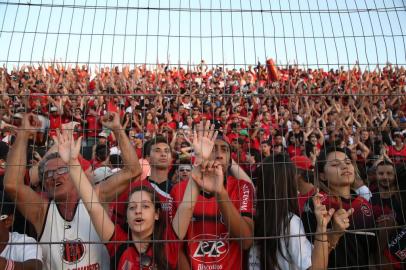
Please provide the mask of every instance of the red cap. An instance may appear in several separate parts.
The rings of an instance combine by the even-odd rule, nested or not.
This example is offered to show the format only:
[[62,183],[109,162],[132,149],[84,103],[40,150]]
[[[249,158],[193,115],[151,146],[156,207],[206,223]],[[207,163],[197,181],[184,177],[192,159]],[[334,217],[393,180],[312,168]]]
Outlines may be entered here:
[[291,159],[293,163],[296,167],[298,169],[307,170],[311,170],[313,169],[313,165],[311,161],[308,157],[300,155],[301,156],[295,156],[291,158]]

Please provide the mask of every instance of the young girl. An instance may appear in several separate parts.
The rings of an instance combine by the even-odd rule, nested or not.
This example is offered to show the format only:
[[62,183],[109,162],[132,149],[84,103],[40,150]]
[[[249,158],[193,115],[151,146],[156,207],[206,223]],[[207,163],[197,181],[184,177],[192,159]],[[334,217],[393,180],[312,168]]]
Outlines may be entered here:
[[[75,142],[71,136],[66,132],[58,135],[59,154],[62,160],[68,164],[70,169],[69,172],[71,178],[79,192],[81,199],[80,203],[84,203],[90,215],[93,224],[101,240],[105,242],[111,258],[111,269],[175,269],[177,264],[178,252],[181,243],[174,241],[179,239],[178,234],[183,239],[191,218],[191,214],[185,214],[185,208],[178,208],[182,210],[176,213],[171,226],[166,226],[159,213],[161,205],[157,196],[153,190],[144,186],[140,186],[134,189],[130,195],[127,204],[127,220],[128,232],[112,222],[89,181],[84,174],[77,159],[80,151],[80,139]],[[190,206],[190,201],[195,202],[195,198],[189,193],[184,195]],[[196,187],[194,181],[189,181],[190,185],[189,192],[192,188]],[[170,240],[165,242],[159,240]],[[194,194],[198,194],[196,190]]]
[[334,213],[334,209],[327,211],[325,206],[321,204],[320,198],[317,193],[312,199],[315,206],[314,214],[316,218],[317,227],[315,236],[314,247],[306,237],[302,223],[299,217],[297,196],[298,192],[295,179],[295,170],[288,156],[284,154],[278,154],[264,159],[262,168],[259,168],[259,173],[257,195],[257,218],[255,224],[255,237],[261,238],[256,241],[256,246],[250,250],[250,270],[269,269],[326,269],[328,262],[328,246],[326,230],[328,224]]
[[[373,212],[370,203],[364,198],[353,191],[351,187],[355,180],[355,169],[352,162],[343,149],[339,148],[328,148],[323,150],[317,160],[318,181],[321,189],[322,203],[329,209],[335,209],[335,216],[331,225],[333,233],[328,236],[330,256],[328,266],[332,268],[345,268],[368,269],[370,255],[375,251],[375,234],[366,230],[374,228]],[[309,200],[305,206],[305,211],[302,216],[302,220],[307,233],[312,233],[316,232],[317,218],[313,212],[313,203]],[[340,228],[349,229],[343,232]]]

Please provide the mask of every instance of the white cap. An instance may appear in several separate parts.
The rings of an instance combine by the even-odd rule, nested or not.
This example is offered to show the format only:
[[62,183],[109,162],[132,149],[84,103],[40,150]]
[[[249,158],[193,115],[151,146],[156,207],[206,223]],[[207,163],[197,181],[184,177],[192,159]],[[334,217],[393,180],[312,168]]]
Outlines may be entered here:
[[103,131],[99,133],[98,136],[98,137],[102,137],[107,139],[108,137],[107,133]]
[[121,155],[121,150],[116,146],[112,147],[110,149],[110,155]]
[[109,177],[114,174],[114,173],[111,168],[104,166],[105,167],[100,167],[94,170],[93,173],[93,183],[96,184],[97,184],[103,181]]

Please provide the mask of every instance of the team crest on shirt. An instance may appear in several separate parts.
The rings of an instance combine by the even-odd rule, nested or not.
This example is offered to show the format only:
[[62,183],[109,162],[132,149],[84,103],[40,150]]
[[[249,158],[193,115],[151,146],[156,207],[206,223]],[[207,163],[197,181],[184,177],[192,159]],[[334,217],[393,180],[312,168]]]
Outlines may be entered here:
[[371,216],[372,214],[371,208],[366,204],[362,204],[360,210],[361,208],[362,213],[366,216]]
[[198,262],[207,263],[214,263],[222,261],[225,258],[229,251],[229,242],[227,239],[228,234],[222,235],[220,237],[215,235],[209,234],[203,234],[196,236],[189,242],[189,246],[191,246],[191,250],[192,258]]
[[60,247],[61,256],[62,256],[64,262],[68,264],[71,264],[76,263],[82,260],[84,256],[85,252],[85,247],[81,240],[82,239],[68,240],[65,239],[62,243]]

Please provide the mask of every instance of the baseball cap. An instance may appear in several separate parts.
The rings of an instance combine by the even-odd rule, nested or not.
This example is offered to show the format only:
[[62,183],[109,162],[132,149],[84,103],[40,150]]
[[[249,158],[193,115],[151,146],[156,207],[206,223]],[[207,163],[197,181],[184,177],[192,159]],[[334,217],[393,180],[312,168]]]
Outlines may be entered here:
[[294,165],[297,169],[297,174],[302,176],[307,182],[312,183],[314,182],[314,174],[313,169],[314,167],[311,161],[308,157],[302,155],[298,155],[291,158],[292,161]]
[[57,107],[53,106],[50,108],[50,112],[57,112],[58,111]]
[[99,137],[106,138],[107,140],[108,136],[107,133],[106,133],[103,131],[99,133],[98,136]]
[[114,173],[111,168],[105,166],[97,168],[93,172],[93,183],[96,184],[97,184],[105,180],[114,174]]
[[314,181],[314,174],[313,169],[314,167],[311,161],[308,157],[300,155],[301,156],[295,156],[291,159],[293,163],[297,169],[297,174],[302,176],[306,182],[311,183],[315,182]]
[[239,134],[243,136],[247,136],[248,137],[249,135],[248,131],[245,129],[241,129],[243,130],[240,130]]
[[313,165],[311,161],[308,157],[301,155],[297,156],[295,156],[291,158],[292,161],[296,168],[302,170],[309,171],[313,170]]

